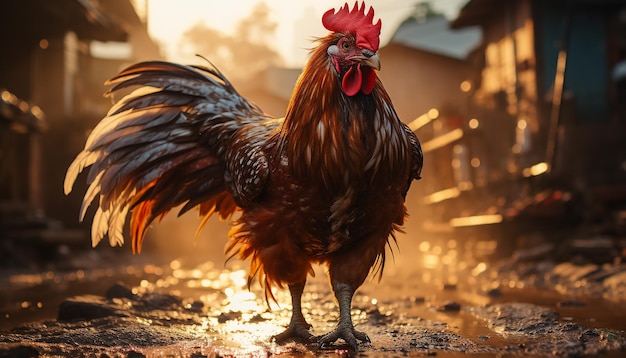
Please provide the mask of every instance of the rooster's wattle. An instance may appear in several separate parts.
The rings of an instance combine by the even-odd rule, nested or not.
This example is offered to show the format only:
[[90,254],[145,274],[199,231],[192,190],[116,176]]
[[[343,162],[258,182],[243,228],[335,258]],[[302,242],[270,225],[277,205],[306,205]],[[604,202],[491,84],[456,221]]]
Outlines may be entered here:
[[[293,305],[291,322],[285,331],[275,337],[280,341],[296,337],[326,345],[341,338],[356,349],[358,340],[367,341],[368,336],[354,329],[350,313],[352,296],[371,271],[382,273],[388,241],[406,218],[405,197],[412,181],[420,177],[423,157],[418,140],[412,131],[399,120],[391,101],[376,74],[381,65],[377,55],[381,22],[373,23],[374,11],[356,3],[351,11],[347,4],[337,11],[331,9],[323,15],[322,22],[331,33],[319,40],[295,87],[284,119],[270,118],[238,93],[219,70],[161,62],[144,62],[129,67],[108,82],[112,87],[108,93],[139,86],[115,105],[89,136],[84,149],[69,167],[64,190],[69,193],[78,174],[89,165],[88,185],[80,215],[82,220],[90,203],[97,198],[98,206],[92,225],[92,240],[94,246],[107,235],[112,246],[124,243],[123,228],[129,212],[133,251],[139,252],[145,232],[151,222],[181,205],[181,213],[196,207],[202,217],[200,228],[213,213],[225,219],[237,211],[242,211],[230,233],[229,253],[250,261],[250,279],[257,276],[271,298],[271,286],[289,286]],[[327,266],[331,284],[339,305],[340,319],[335,330],[318,338],[313,336],[301,310],[301,297],[307,278],[316,262]]]

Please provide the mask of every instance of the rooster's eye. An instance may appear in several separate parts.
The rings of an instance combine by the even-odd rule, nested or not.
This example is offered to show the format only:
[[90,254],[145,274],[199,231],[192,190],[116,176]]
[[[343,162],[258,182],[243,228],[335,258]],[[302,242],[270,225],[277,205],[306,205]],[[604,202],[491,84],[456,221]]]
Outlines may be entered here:
[[350,44],[347,42],[343,42],[342,44],[342,48],[345,50],[349,49],[350,48]]

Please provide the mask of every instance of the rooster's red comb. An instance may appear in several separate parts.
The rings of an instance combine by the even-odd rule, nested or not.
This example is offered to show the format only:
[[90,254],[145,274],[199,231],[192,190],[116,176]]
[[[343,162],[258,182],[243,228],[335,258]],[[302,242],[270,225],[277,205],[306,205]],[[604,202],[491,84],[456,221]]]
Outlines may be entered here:
[[376,52],[379,46],[379,38],[381,26],[380,18],[377,23],[373,25],[374,9],[370,6],[368,13],[365,15],[365,5],[364,1],[359,9],[358,0],[351,11],[347,3],[336,12],[334,8],[329,10],[323,15],[322,20],[324,27],[330,31],[352,33],[356,35],[357,46]]

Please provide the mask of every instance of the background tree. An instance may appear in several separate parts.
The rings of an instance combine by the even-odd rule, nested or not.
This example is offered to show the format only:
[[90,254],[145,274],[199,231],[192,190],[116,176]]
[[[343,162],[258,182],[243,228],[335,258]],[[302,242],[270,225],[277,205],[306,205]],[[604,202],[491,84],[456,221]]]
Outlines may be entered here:
[[443,17],[445,15],[441,12],[436,10],[431,2],[432,1],[423,1],[415,4],[413,12],[412,17],[420,21],[424,21],[427,19],[439,17]]
[[196,53],[207,58],[212,62],[234,82],[249,80],[268,67],[282,64],[283,60],[279,53],[271,45],[277,25],[269,17],[269,8],[264,2],[260,2],[254,7],[249,15],[239,21],[232,35],[226,34],[220,30],[212,28],[203,23],[198,23],[183,34],[183,45],[188,46]]

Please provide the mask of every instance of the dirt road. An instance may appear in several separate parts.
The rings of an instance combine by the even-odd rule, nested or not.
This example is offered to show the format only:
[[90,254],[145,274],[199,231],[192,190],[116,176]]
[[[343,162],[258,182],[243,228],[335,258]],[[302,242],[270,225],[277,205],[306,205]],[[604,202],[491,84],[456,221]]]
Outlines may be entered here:
[[[22,272],[6,269],[1,283],[5,291],[1,303],[3,319],[0,324],[0,357],[18,356],[185,357],[268,356],[272,355],[333,357],[355,355],[341,341],[329,349],[320,350],[314,345],[291,343],[279,346],[270,339],[288,323],[290,303],[286,290],[276,290],[278,304],[268,308],[257,284],[248,290],[245,263],[233,262],[226,265],[195,259],[173,259],[150,255],[134,256],[99,249],[72,256],[64,269],[57,264],[51,270]],[[541,356],[577,356],[586,355],[620,356],[626,352],[626,311],[623,298],[626,266],[618,263],[606,265],[555,263],[548,259],[522,262],[486,263],[465,254],[459,243],[450,240],[438,243],[423,241],[412,250],[396,253],[395,263],[389,261],[382,282],[368,282],[359,290],[353,301],[353,318],[357,328],[369,334],[372,342],[360,346],[358,356],[387,357],[436,355],[441,357],[522,355]],[[316,277],[310,280],[304,294],[304,311],[314,334],[322,334],[333,328],[339,315],[323,269],[319,267]]]

